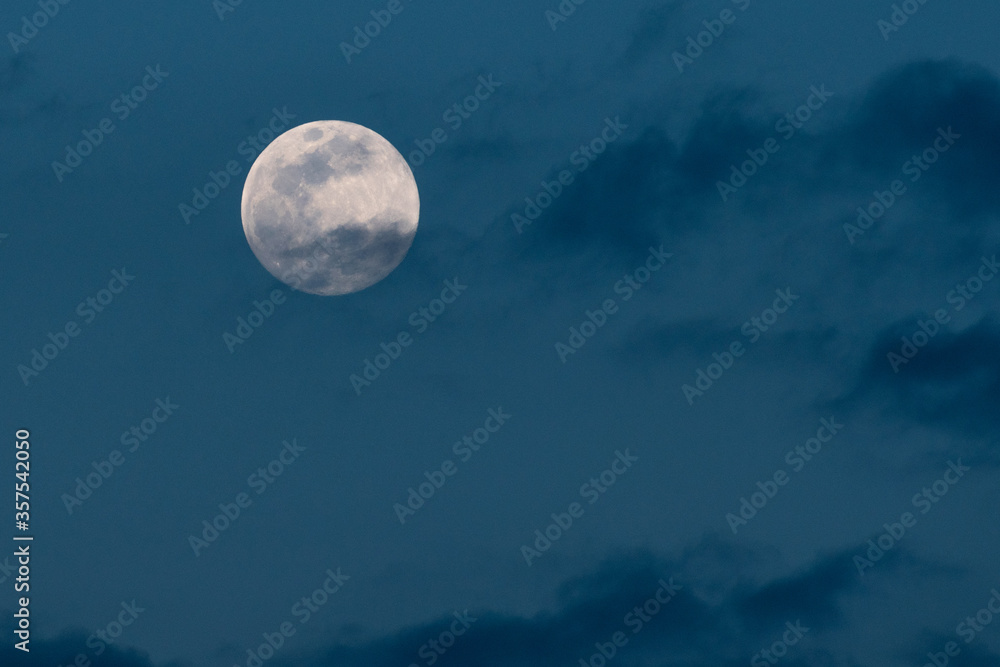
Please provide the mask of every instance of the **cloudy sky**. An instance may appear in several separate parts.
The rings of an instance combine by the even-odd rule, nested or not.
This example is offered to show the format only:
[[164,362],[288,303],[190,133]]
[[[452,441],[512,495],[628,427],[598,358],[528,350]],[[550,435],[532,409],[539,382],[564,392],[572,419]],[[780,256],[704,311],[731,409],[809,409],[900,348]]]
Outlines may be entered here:
[[[162,4],[10,1],[0,11],[0,239],[3,432],[31,431],[30,653],[15,649],[15,542],[0,552],[2,664],[159,667],[563,665],[878,667],[1000,664],[1000,533],[995,518],[1000,388],[1000,188],[1000,56],[995,37],[1000,8],[987,0],[811,3],[776,0],[528,2],[299,2],[293,7],[227,0]],[[326,118],[351,121],[377,131],[409,159],[420,193],[420,223],[410,253],[388,279],[348,296],[318,297],[285,286],[260,266],[243,233],[239,205],[248,167],[274,131]],[[4,455],[3,497],[14,498],[14,448]],[[413,154],[440,127],[448,137],[427,157]],[[403,332],[413,341],[391,358],[379,357]],[[474,112],[455,113],[480,88]]]

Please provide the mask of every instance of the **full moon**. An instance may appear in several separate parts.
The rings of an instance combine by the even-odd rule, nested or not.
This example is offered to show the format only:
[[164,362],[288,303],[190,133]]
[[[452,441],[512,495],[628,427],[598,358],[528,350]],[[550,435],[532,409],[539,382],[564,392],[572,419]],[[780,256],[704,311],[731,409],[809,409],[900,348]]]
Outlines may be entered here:
[[243,192],[241,209],[244,232],[254,255],[273,276],[294,288],[317,295],[339,295],[360,291],[384,279],[401,263],[410,248],[417,229],[419,213],[419,194],[413,174],[402,155],[384,137],[362,126],[344,121],[316,121],[296,127],[279,136],[259,155],[249,171]]

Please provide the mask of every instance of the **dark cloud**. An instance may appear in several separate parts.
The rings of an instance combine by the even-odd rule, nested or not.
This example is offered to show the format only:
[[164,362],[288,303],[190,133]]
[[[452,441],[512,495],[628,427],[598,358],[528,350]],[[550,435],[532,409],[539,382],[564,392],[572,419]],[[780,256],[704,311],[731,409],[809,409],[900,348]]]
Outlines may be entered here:
[[[556,609],[529,618],[471,610],[477,621],[443,658],[455,664],[487,664],[499,667],[540,667],[555,664],[574,664],[598,651],[594,644],[608,642],[615,632],[624,632],[629,641],[614,660],[620,665],[657,664],[665,660],[694,667],[746,664],[757,651],[773,642],[785,629],[785,623],[800,620],[816,636],[841,616],[837,598],[858,586],[848,554],[832,556],[791,577],[749,588],[730,583],[734,568],[741,569],[743,563],[760,559],[747,549],[710,538],[676,558],[662,558],[647,552],[637,552],[607,560],[594,572],[568,580],[558,588]],[[446,615],[435,621],[388,636],[359,643],[334,645],[319,656],[287,658],[287,664],[387,667],[399,664],[420,663],[418,648],[447,628],[452,618]],[[645,603],[661,588],[661,581],[682,586],[673,599],[642,623],[625,619]],[[815,639],[811,647],[804,642],[792,664],[809,666],[855,664],[836,661]],[[720,583],[729,593],[710,601],[704,592],[715,591]],[[717,569],[705,566],[716,561],[724,566]]]
[[[11,641],[5,641],[0,649],[0,664],[24,667],[55,667],[59,665],[73,665],[79,655],[83,654],[93,667],[154,667],[147,653],[134,649],[107,645],[92,638],[90,649],[87,644],[88,637],[94,637],[82,631],[73,630],[64,632],[56,638],[43,640],[33,639],[29,643],[30,651],[25,652],[13,647]],[[189,663],[174,661],[160,664],[156,667],[192,667]],[[13,638],[13,627],[5,627],[3,633],[6,638]],[[96,647],[102,645],[104,649],[100,656],[95,656]]]
[[[824,118],[804,127],[730,202],[722,203],[715,185],[746,152],[774,134],[774,122],[785,110],[757,89],[741,88],[709,94],[685,136],[677,142],[659,127],[631,128],[629,136],[613,144],[520,235],[511,231],[511,214],[523,215],[525,203],[520,200],[498,223],[506,226],[518,261],[532,261],[532,276],[553,285],[556,275],[573,275],[576,286],[585,282],[575,274],[617,270],[651,245],[665,242],[672,251],[689,238],[751,230],[788,236],[791,249],[816,254],[815,267],[792,257],[763,255],[783,265],[762,264],[780,281],[789,269],[815,274],[828,261],[827,232],[838,235],[844,222],[855,222],[855,209],[900,176],[903,163],[932,144],[940,129],[950,128],[963,136],[917,183],[910,183],[906,200],[854,247],[841,234],[833,255],[848,253],[848,279],[860,285],[903,271],[919,271],[928,261],[945,273],[950,264],[963,272],[987,250],[995,225],[989,214],[998,211],[1000,136],[1000,80],[983,67],[951,60],[905,64],[878,76],[864,93],[837,91]],[[871,320],[871,312],[846,306],[853,292],[847,291],[839,323],[799,322],[776,341],[789,358],[841,359],[852,365],[860,383],[829,387],[828,395],[844,397],[838,403],[859,408],[865,398],[891,396],[903,417],[983,436],[996,426],[996,406],[1000,393],[1000,332],[992,321],[960,333],[944,332],[896,375],[885,358],[916,325],[895,300],[884,305],[880,320]],[[720,320],[715,310],[681,317],[676,313],[650,314],[633,326],[622,354],[636,356],[682,348],[704,357],[731,340],[742,319]],[[857,328],[883,327],[887,317],[899,322],[880,333],[869,357],[852,352],[872,344]],[[881,234],[893,243],[863,245]],[[545,179],[552,183],[564,166],[558,164]],[[844,280],[842,266],[825,280]],[[831,225],[829,230],[816,230],[809,220]],[[803,221],[784,222],[792,212]]]
[[646,7],[639,15],[637,22],[638,26],[632,35],[619,61],[619,65],[623,68],[630,68],[654,56],[664,56],[664,49],[658,48],[665,44],[668,35],[673,34],[671,28],[683,13],[689,3],[684,0],[669,0],[665,2],[658,2]]
[[[691,205],[682,174],[678,168],[676,145],[658,128],[647,128],[636,140],[613,144],[582,172],[569,165],[561,165],[544,180],[558,185],[559,172],[569,169],[575,179],[531,225],[523,227],[522,238],[516,239],[524,256],[550,260],[554,256],[600,250],[603,254],[614,253],[613,262],[621,253],[661,243],[663,233],[689,229],[697,213]],[[524,217],[527,202],[521,201],[514,212]],[[504,225],[513,226],[509,214],[500,220]],[[529,196],[537,201],[539,193],[548,196],[541,188]]]
[[[925,315],[900,321],[879,334],[872,347],[868,361],[858,380],[858,386],[850,395],[850,400],[870,400],[876,397],[890,399],[900,414],[908,420],[956,429],[968,435],[979,436],[995,433],[1000,417],[996,409],[1000,396],[1000,324],[993,318],[984,319],[962,331],[952,331],[946,324],[924,347],[918,348],[910,360],[902,356],[903,338],[911,340],[919,330],[916,322],[930,319]],[[894,371],[888,358],[889,354],[899,355],[905,362],[897,361],[898,372]]]
[[[735,572],[764,561],[761,553],[710,537],[676,557],[666,558],[642,551],[608,559],[593,572],[567,580],[557,588],[557,607],[529,618],[485,610],[468,610],[475,623],[444,655],[448,664],[493,665],[497,667],[546,667],[553,664],[574,664],[596,652],[595,643],[606,643],[619,631],[629,639],[616,658],[616,664],[629,665],[670,663],[701,667],[745,665],[757,651],[768,646],[787,629],[785,624],[799,622],[809,630],[799,646],[791,648],[786,664],[808,667],[855,665],[844,648],[825,646],[824,632],[836,628],[844,614],[840,600],[861,586],[848,553],[830,555],[787,577],[756,583],[731,581]],[[419,649],[448,629],[455,617],[450,612],[433,621],[367,640],[336,640],[328,647],[310,655],[285,648],[267,664],[354,667],[386,667],[423,662]],[[57,640],[36,642],[25,666],[67,664],[86,646],[81,633],[67,633]],[[115,667],[154,667],[145,654],[112,649],[94,664]],[[660,591],[663,596],[671,585],[680,587],[666,605],[650,604],[645,615],[636,612]],[[345,630],[345,638],[357,632]]]
[[6,57],[0,60],[0,93],[4,93],[24,85],[34,73],[34,58],[30,55],[26,53]]
[[[837,90],[829,104],[839,108],[822,110],[824,121],[814,120],[783,143],[771,166],[761,170],[728,202],[754,218],[773,207],[779,193],[783,203],[839,194],[865,201],[874,187],[887,188],[907,160],[932,145],[940,129],[951,128],[962,137],[925,175],[920,196],[941,196],[961,219],[997,210],[1000,194],[995,185],[1000,174],[1000,130],[994,121],[1000,114],[1000,81],[982,67],[951,61],[924,61],[903,66],[878,77],[867,93],[851,102],[848,94]],[[616,249],[640,247],[668,235],[673,237],[695,228],[715,210],[725,210],[715,184],[729,178],[732,165],[747,160],[746,150],[759,148],[770,137],[779,137],[774,123],[789,110],[769,103],[761,90],[745,88],[712,92],[701,105],[699,115],[679,144],[658,127],[630,128],[634,138],[623,137],[588,167],[522,234],[532,240],[525,253],[549,259],[551,252],[579,252],[586,248]],[[511,213],[524,214],[526,203],[520,200],[499,223],[511,226]],[[552,182],[567,165],[556,165],[545,179]]]
[[35,57],[27,53],[21,53],[0,60],[0,125],[20,125],[41,114],[49,113],[54,114],[64,110],[67,105],[65,95],[44,88],[37,72]]
[[852,558],[853,554],[839,554],[817,563],[809,570],[762,586],[739,601],[737,605],[747,622],[763,630],[769,625],[780,624],[791,617],[809,618],[813,622],[834,623],[840,621],[842,616],[838,603],[839,596],[858,587],[860,583]]
[[996,128],[995,115],[1000,106],[1000,83],[992,72],[979,65],[952,60],[934,60],[910,63],[891,70],[878,78],[864,97],[851,128],[853,139],[849,144],[855,160],[861,164],[883,158],[893,158],[926,147],[928,137],[932,137],[939,127],[952,125],[957,130],[971,133],[970,150],[975,147],[988,148],[995,145],[1000,138],[1000,128]]

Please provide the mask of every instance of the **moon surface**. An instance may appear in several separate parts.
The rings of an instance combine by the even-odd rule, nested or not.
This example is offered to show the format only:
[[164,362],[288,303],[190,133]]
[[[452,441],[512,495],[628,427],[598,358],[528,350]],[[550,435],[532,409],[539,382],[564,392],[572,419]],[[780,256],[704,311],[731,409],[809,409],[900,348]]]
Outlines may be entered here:
[[277,137],[258,157],[249,171],[243,192],[241,209],[244,231],[250,247],[263,266],[278,279],[296,289],[318,295],[339,295],[360,291],[384,279],[402,262],[411,245],[417,229],[419,213],[419,194],[413,174],[402,155],[386,139],[368,128],[345,121],[316,121],[296,127]]

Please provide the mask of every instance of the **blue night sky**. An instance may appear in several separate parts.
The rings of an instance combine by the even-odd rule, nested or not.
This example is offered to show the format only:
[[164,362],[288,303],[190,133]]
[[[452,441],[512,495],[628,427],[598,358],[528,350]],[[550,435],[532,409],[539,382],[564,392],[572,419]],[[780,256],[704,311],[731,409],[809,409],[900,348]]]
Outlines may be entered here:
[[[0,572],[0,664],[36,667],[416,667],[685,666],[890,667],[1000,665],[1000,533],[995,512],[1000,470],[1000,187],[1000,7],[988,0],[814,3],[752,0],[427,2],[408,0],[276,3],[229,0],[162,3],[8,0],[0,10],[0,257],[2,482]],[[242,187],[257,156],[278,133],[322,119],[350,121],[379,133],[407,159],[420,192],[419,226],[406,258],[383,281],[350,295],[317,297],[272,277],[250,249],[241,219]],[[17,429],[30,430],[30,652],[18,651],[14,500]]]

